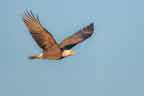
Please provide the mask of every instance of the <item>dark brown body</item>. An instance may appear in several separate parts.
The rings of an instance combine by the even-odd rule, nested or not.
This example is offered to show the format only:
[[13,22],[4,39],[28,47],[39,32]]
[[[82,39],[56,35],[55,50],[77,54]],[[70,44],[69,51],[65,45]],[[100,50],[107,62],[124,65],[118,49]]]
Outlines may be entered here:
[[62,58],[62,50],[61,52],[60,48],[54,48],[50,49],[48,52],[44,52],[42,57],[44,57],[41,59],[47,59],[54,60]]

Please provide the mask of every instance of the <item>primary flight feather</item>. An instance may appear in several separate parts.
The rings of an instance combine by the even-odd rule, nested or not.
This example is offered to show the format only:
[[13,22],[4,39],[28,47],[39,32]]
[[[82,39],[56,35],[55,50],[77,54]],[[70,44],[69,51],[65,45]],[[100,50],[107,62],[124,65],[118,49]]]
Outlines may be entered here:
[[58,44],[52,35],[48,30],[43,27],[39,20],[38,16],[34,16],[34,15],[31,10],[30,11],[26,11],[23,17],[23,20],[25,24],[28,28],[28,29],[30,32],[33,38],[36,42],[39,47],[42,48],[43,52],[41,54],[30,56],[30,59],[51,59],[56,60],[61,59],[65,57],[70,56],[74,54],[74,51],[70,49],[72,48],[76,45],[80,43],[88,38],[93,34],[94,30],[94,23],[92,23],[85,27],[81,29],[77,32],[63,40],[60,44]]

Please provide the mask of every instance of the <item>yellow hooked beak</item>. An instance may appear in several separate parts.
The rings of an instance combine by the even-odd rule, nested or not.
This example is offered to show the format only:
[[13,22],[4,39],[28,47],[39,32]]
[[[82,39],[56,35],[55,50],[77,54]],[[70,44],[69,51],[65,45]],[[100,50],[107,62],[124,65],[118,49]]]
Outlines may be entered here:
[[73,50],[72,49],[70,53],[72,54],[70,55],[75,55],[77,53]]

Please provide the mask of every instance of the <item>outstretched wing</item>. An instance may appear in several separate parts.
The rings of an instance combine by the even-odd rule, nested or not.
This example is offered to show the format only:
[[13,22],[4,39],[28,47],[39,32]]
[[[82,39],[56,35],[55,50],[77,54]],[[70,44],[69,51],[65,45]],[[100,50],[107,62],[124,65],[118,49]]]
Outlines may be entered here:
[[57,45],[56,41],[55,40],[51,34],[51,33],[46,30],[40,23],[38,16],[37,17],[33,15],[32,11],[30,10],[31,11],[26,11],[24,17],[23,15],[23,20],[26,25],[28,28],[33,38],[37,43],[39,46],[40,47],[45,51],[48,51],[49,48],[53,48],[52,47]]
[[94,31],[94,23],[92,23],[90,24],[77,32],[71,36],[63,40],[59,45],[61,49],[70,49],[76,45],[90,37],[93,33]]

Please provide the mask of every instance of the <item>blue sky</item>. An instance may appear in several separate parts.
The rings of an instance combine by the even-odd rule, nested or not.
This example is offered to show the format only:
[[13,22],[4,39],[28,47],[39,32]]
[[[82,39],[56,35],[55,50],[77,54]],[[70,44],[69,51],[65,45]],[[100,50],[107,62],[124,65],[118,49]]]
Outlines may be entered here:
[[[1,42],[0,51],[1,55],[0,56],[0,96],[144,96],[144,75],[143,77],[144,69],[144,47],[143,43],[144,39],[144,11],[143,13],[144,5],[143,7],[144,1],[140,0],[58,0],[7,0],[3,0],[0,7],[1,15],[0,21],[1,29],[0,44]],[[77,51],[77,55],[64,59],[60,61],[38,60],[30,60],[26,58],[30,55],[40,53],[41,51],[34,41],[32,39],[27,29],[22,21],[23,13],[25,9],[32,9],[35,14],[39,14],[40,20],[45,27],[51,32],[59,43],[64,37],[68,36],[85,26],[92,22],[96,23],[95,24],[95,33],[91,38],[79,45],[73,48]]]

